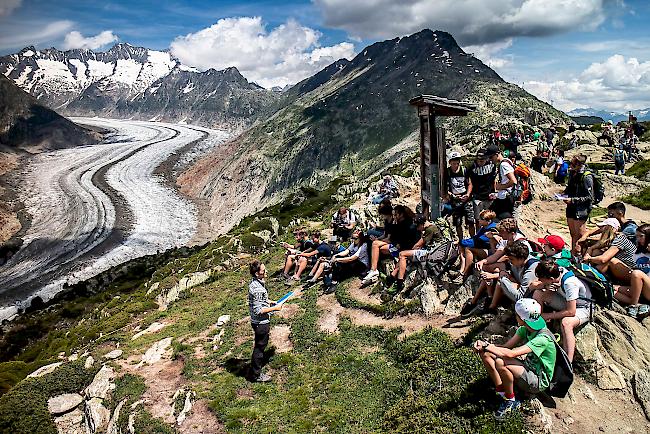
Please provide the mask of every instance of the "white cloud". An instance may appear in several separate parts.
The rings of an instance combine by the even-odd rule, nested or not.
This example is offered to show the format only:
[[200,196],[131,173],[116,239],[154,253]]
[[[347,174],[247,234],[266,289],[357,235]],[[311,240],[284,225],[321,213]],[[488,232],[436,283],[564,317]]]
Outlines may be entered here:
[[13,11],[14,10],[21,6],[22,2],[22,0],[0,0],[0,17],[10,15]]
[[66,50],[75,49],[79,49],[83,48],[88,49],[95,50],[118,40],[118,37],[110,30],[105,30],[94,36],[84,37],[79,31],[73,31],[67,34],[62,47]]
[[35,22],[25,23],[26,22],[15,23],[11,22],[6,25],[0,26],[0,49],[21,48],[30,45],[37,45],[41,43],[53,41],[61,37],[73,27],[73,21],[63,20],[46,23]]
[[247,78],[267,88],[295,83],[313,74],[333,62],[344,57],[351,58],[354,54],[354,45],[345,41],[333,46],[321,47],[319,43],[321,36],[320,32],[290,20],[268,32],[260,17],[222,18],[216,24],[195,33],[177,37],[170,45],[171,52],[184,64],[203,70],[214,68],[218,70],[234,66]]
[[564,110],[570,110],[576,108],[592,107],[598,109],[617,111],[633,110],[650,106],[650,61],[641,62],[635,57],[626,58],[618,54],[610,57],[601,63],[593,63],[577,77],[567,81],[546,82],[542,81],[530,81],[525,83],[525,89],[547,102],[553,101],[554,106]]
[[513,42],[512,38],[503,41],[480,45],[472,45],[463,47],[463,50],[468,53],[472,53],[476,57],[491,68],[499,70],[512,65],[513,61],[512,55],[500,55],[499,53],[512,46]]
[[371,38],[386,38],[405,35],[427,28],[449,32],[463,45],[476,45],[496,42],[519,36],[543,36],[581,29],[596,29],[605,19],[604,4],[606,0],[409,0],[399,2],[392,0],[313,0],[316,6],[321,10],[326,26],[343,29],[354,37]]

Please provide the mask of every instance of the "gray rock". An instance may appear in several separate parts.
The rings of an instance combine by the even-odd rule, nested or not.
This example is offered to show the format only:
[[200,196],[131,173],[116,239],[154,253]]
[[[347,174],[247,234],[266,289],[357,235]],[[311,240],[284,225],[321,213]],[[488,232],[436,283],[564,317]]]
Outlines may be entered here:
[[625,378],[618,367],[614,364],[610,364],[598,370],[598,388],[605,390],[621,390],[627,387],[626,383]]
[[80,409],[76,409],[59,417],[54,417],[54,423],[57,429],[57,432],[61,434],[87,434],[87,428],[84,424],[84,414]]
[[123,399],[123,400],[119,402],[114,411],[112,417],[109,422],[108,427],[106,431],[107,434],[121,434],[118,422],[119,420],[121,410],[124,405],[127,401],[127,399]]
[[169,337],[157,342],[145,352],[140,363],[154,364],[161,360],[167,351],[173,339]]
[[103,405],[103,401],[98,398],[93,398],[86,402],[85,413],[87,427],[91,433],[100,432],[104,432],[106,429],[110,420],[111,415],[109,410]]
[[26,377],[29,378],[37,378],[45,375],[55,371],[58,367],[62,365],[62,362],[57,362],[42,367],[33,372]]
[[123,352],[122,350],[118,349],[116,349],[104,355],[104,358],[109,360],[113,360],[118,358],[122,356]]
[[633,386],[634,396],[641,405],[643,409],[647,419],[650,420],[650,373],[646,370],[641,370],[634,373]]
[[468,284],[460,285],[454,292],[451,292],[451,287],[449,298],[445,307],[444,313],[448,315],[459,315],[462,308],[466,301],[473,296],[472,290]]
[[90,369],[94,364],[94,359],[92,356],[88,356],[84,364],[84,368],[86,369]]
[[445,309],[445,307],[440,299],[438,292],[438,287],[433,279],[428,278],[418,287],[417,291],[419,295],[423,311],[426,316],[442,313]]
[[113,381],[115,377],[115,373],[112,367],[104,365],[95,376],[91,384],[85,389],[85,395],[89,398],[98,397],[96,398],[106,399],[110,391],[115,389],[115,385]]
[[594,363],[598,365],[603,365],[605,362],[599,348],[599,342],[598,333],[595,327],[591,324],[587,324],[575,335],[576,341],[575,351],[578,359],[588,363]]
[[54,415],[58,415],[66,413],[77,407],[83,401],[83,397],[81,395],[74,393],[67,393],[69,394],[64,394],[53,397],[48,400],[48,409],[50,413]]
[[193,287],[201,284],[210,278],[212,271],[208,269],[208,271],[192,273],[180,279],[179,283],[175,285],[167,291],[163,291],[157,296],[156,301],[159,306],[159,310],[163,311],[167,309],[170,304],[179,299],[182,293]]

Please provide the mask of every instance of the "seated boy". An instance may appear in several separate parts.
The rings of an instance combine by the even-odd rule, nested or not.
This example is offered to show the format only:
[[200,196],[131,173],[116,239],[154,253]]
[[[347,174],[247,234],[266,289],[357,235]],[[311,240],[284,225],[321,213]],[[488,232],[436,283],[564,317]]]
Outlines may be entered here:
[[[553,335],[548,329],[545,321],[541,314],[541,306],[536,300],[524,298],[517,301],[515,305],[516,318],[519,326],[514,336],[507,341],[503,346],[497,346],[484,341],[476,341],[473,348],[480,356],[482,361],[500,396],[504,400],[495,414],[496,420],[502,420],[511,412],[518,409],[520,402],[515,398],[514,385],[526,392],[536,394],[548,388],[555,368],[556,350]],[[525,359],[520,360],[523,355]]]
[[287,280],[286,284],[289,285],[299,282],[302,274],[304,272],[308,265],[313,267],[317,263],[318,258],[325,257],[327,258],[331,256],[331,248],[328,243],[322,242],[320,239],[321,233],[316,231],[311,234],[313,246],[312,251],[298,253],[296,256],[296,271],[294,275]]
[[532,282],[536,280],[535,270],[538,265],[539,260],[531,255],[528,246],[521,241],[516,241],[505,247],[504,253],[507,258],[506,265],[509,264],[509,271],[504,270],[500,271],[498,280],[492,300],[492,304],[487,308],[494,311],[498,306],[503,295],[515,302],[524,297],[528,296],[529,287]]
[[303,252],[308,252],[312,250],[314,246],[306,231],[301,229],[296,232],[296,242],[293,246],[285,242],[281,244],[285,249],[285,256],[286,254],[284,269],[283,268],[282,278],[286,279],[290,278],[290,270],[294,267],[298,253]]
[[552,260],[546,259],[539,262],[535,272],[538,280],[532,283],[529,287],[534,291],[533,296],[542,306],[546,305],[554,310],[542,313],[542,317],[547,321],[552,320],[559,320],[561,324],[561,331],[563,347],[570,361],[573,361],[575,346],[575,340],[574,329],[590,321],[592,295],[590,289],[581,280],[574,276],[572,272],[560,267]]
[[460,242],[461,272],[464,278],[469,276],[475,257],[479,260],[485,259],[488,255],[490,243],[488,232],[496,232],[496,223],[492,221],[497,217],[494,211],[486,209],[480,212],[479,225],[479,230],[473,237],[461,240]]
[[548,235],[543,238],[538,238],[538,243],[542,246],[544,258],[552,259],[561,267],[565,268],[570,266],[572,256],[570,250],[566,245],[564,239],[557,235]]

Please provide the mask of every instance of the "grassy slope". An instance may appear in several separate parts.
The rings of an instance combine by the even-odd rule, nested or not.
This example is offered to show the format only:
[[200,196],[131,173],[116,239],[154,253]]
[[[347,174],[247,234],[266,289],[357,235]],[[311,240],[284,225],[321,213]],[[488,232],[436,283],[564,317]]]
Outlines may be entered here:
[[[645,210],[650,210],[650,186],[640,191],[638,194],[625,197],[621,200]],[[650,170],[650,160],[642,160],[635,163],[631,168],[626,171],[626,175],[632,176],[644,180]]]
[[[344,317],[339,324],[340,334],[330,335],[320,331],[316,323],[319,316],[316,291],[309,291],[295,302],[300,306],[299,313],[288,319],[275,319],[273,324],[284,323],[291,326],[292,352],[272,356],[269,365],[277,381],[268,385],[251,384],[241,377],[241,371],[250,356],[252,333],[245,318],[247,314],[245,289],[248,281],[245,258],[192,291],[164,312],[158,312],[143,283],[151,274],[112,287],[99,295],[61,303],[48,311],[27,315],[22,321],[51,328],[48,335],[31,341],[27,348],[12,359],[38,365],[53,360],[60,351],[89,350],[98,358],[108,350],[100,344],[119,342],[125,356],[143,353],[151,344],[167,336],[174,337],[174,357],[184,362],[183,377],[200,398],[209,400],[211,409],[228,430],[235,432],[289,432],[323,430],[340,432],[421,431],[450,432],[520,432],[522,421],[517,418],[496,426],[490,414],[497,402],[476,356],[466,348],[456,348],[443,332],[427,330],[401,341],[396,340],[399,331],[356,326]],[[0,425],[5,431],[29,432],[21,421],[28,420],[43,427],[41,432],[52,432],[53,425],[43,407],[47,396],[64,391],[79,391],[91,380],[92,373],[77,371],[76,364],[66,363],[66,371],[59,370],[41,380],[23,381],[0,397]],[[200,270],[221,260],[230,243],[223,238],[185,257],[174,259],[154,273],[152,280],[167,284],[192,271]],[[299,208],[285,204],[269,211],[285,223],[300,215],[300,209],[312,210],[309,219],[324,222],[334,204],[330,191],[314,193]],[[207,357],[197,359],[195,345],[187,341],[210,327],[225,312],[232,316],[220,347],[213,352],[211,343],[202,343]],[[144,378],[128,374],[121,379],[109,405],[111,410],[123,396],[133,403],[145,392]],[[174,428],[154,419],[140,407],[136,412],[136,426],[140,432],[174,432]],[[171,324],[160,332],[132,341],[132,327],[137,323],[143,328],[152,322],[163,320]],[[279,268],[282,254],[278,247],[272,247],[260,255],[273,271]],[[232,231],[231,235],[247,233],[251,226],[265,226],[250,219]],[[271,297],[277,297],[287,290],[281,285],[271,283]],[[2,365],[2,371],[20,374],[9,362]],[[65,373],[65,386],[43,386],[50,383],[57,384],[60,374]],[[35,397],[20,406],[16,405],[26,394]],[[258,254],[259,245],[249,245],[244,249]],[[126,429],[127,417],[120,417],[121,429]],[[344,299],[346,293],[343,287],[337,296]]]

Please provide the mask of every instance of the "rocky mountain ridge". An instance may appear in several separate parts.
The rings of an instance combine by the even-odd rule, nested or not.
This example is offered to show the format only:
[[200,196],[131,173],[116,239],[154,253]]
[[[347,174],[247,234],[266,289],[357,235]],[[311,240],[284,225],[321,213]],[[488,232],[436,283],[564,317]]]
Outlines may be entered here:
[[286,192],[300,185],[321,187],[337,175],[354,172],[359,175],[374,173],[386,164],[416,150],[414,136],[409,137],[418,127],[416,113],[407,101],[418,94],[431,94],[460,100],[467,99],[479,105],[479,110],[467,118],[447,122],[451,130],[465,134],[478,134],[489,125],[499,125],[506,130],[509,126],[536,125],[568,121],[568,117],[514,85],[507,83],[495,72],[476,58],[462,50],[450,34],[439,31],[424,30],[409,36],[375,43],[364,49],[351,61],[338,61],[283,93],[280,109],[266,120],[257,124],[178,178],[183,191],[197,198],[210,202],[210,216],[216,233],[225,231],[240,219],[254,211],[281,199]]
[[210,70],[203,72],[184,66],[167,51],[158,51],[119,43],[104,53],[85,49],[62,51],[55,49],[37,50],[33,47],[27,47],[18,53],[0,57],[0,72],[6,76],[45,105],[56,109],[66,115],[94,115],[110,117],[194,123],[206,126],[242,130],[259,117],[269,114],[267,110],[278,97],[278,93],[264,89],[253,83],[249,83],[234,67],[221,71]]

